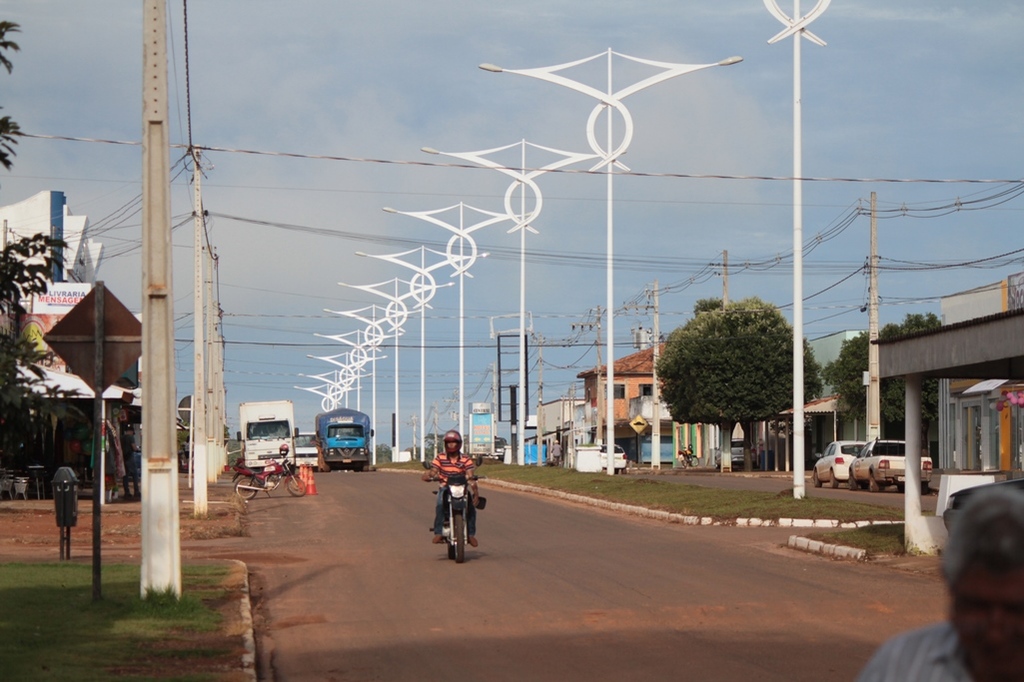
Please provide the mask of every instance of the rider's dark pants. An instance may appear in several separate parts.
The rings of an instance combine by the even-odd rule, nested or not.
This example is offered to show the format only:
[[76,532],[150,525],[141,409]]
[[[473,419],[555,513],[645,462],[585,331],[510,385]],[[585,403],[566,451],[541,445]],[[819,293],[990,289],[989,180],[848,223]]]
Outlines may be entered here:
[[[441,535],[443,531],[443,510],[444,488],[439,488],[436,498],[434,526],[434,535]],[[472,502],[468,502],[466,518],[468,535],[472,538],[476,533],[476,509]]]

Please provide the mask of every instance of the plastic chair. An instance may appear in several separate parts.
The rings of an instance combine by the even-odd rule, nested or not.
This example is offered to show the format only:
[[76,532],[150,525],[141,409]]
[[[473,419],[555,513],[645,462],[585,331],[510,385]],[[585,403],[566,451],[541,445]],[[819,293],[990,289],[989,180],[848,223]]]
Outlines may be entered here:
[[2,497],[5,492],[10,499],[14,499],[13,490],[13,479],[10,475],[4,474],[0,474],[0,499],[4,498]]
[[30,479],[27,477],[14,477],[14,500],[20,495],[26,500],[28,499],[27,495],[27,491]]

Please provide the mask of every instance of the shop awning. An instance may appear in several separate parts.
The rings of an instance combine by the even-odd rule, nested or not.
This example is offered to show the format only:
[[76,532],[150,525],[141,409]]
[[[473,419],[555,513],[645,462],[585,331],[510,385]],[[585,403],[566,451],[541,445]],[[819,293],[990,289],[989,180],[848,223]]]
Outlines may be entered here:
[[963,391],[961,395],[986,394],[1008,382],[1006,379],[990,379],[976,383]]
[[[88,399],[94,398],[94,392],[80,376],[73,374],[53,371],[46,368],[41,368],[44,374],[43,385],[47,388],[53,388],[66,393],[76,393],[75,398]],[[126,392],[131,397],[132,392],[117,386],[113,386],[106,389],[103,393],[103,400],[124,400]],[[27,377],[30,372],[22,367],[20,371]]]

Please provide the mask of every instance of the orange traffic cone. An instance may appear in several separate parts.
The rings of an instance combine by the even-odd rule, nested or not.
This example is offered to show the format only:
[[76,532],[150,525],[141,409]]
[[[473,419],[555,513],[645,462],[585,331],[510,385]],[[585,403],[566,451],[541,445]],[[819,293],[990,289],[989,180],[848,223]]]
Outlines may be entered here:
[[312,466],[307,466],[307,476],[306,495],[318,495],[317,490],[315,482],[314,472]]

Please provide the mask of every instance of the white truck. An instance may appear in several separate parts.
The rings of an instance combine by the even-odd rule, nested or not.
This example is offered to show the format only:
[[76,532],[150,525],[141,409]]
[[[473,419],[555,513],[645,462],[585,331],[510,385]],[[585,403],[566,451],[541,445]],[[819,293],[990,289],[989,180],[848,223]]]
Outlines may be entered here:
[[294,439],[298,431],[295,423],[293,402],[289,400],[245,402],[239,404],[240,418],[240,430],[237,437],[242,446],[242,452],[246,465],[252,467],[266,466],[271,459],[280,460],[293,457],[295,452],[295,444]]
[[[905,442],[900,440],[876,440],[867,443],[850,463],[847,483],[849,490],[856,490],[866,487],[873,492],[877,492],[886,487],[895,485],[899,492],[905,492],[906,478],[905,465],[906,447]],[[920,479],[923,493],[929,487],[933,464],[929,458],[923,457],[921,463],[921,472]]]

